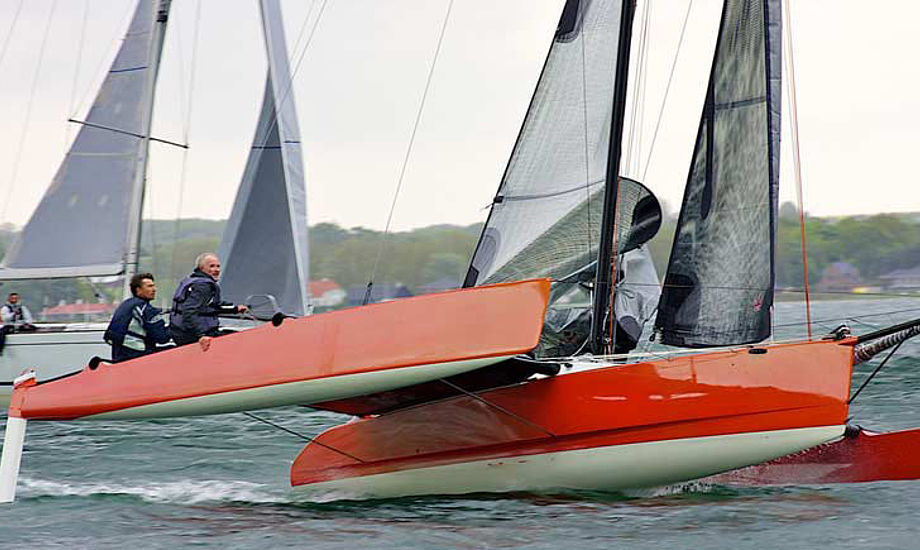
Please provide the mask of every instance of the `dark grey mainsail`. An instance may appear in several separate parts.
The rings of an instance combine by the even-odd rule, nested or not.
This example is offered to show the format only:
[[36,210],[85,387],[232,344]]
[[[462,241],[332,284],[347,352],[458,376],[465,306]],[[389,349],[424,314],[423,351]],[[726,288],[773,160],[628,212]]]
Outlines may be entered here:
[[662,343],[688,347],[728,345],[757,342],[769,337],[773,299],[775,230],[779,168],[781,24],[780,0],[725,0],[706,99],[656,323]]
[[39,205],[0,265],[0,279],[68,277],[117,274],[123,272],[136,254],[137,234],[140,219],[154,90],[170,1],[166,0],[140,0],[127,33],[82,127]]
[[261,0],[264,33],[268,58],[268,74],[261,112],[252,147],[229,221],[221,242],[220,254],[226,264],[222,277],[223,294],[230,300],[241,303],[251,295],[273,295],[283,313],[299,315],[309,312],[307,219],[305,190],[300,137],[291,85],[291,78],[280,7],[278,0]]

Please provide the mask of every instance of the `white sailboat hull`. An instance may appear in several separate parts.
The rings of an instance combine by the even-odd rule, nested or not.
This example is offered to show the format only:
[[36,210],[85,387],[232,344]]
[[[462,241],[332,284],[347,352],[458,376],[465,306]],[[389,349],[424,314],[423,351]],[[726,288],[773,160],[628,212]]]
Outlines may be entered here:
[[5,410],[9,404],[13,380],[26,369],[35,370],[38,382],[80,371],[94,355],[108,359],[112,349],[102,340],[106,324],[91,323],[72,324],[58,325],[51,329],[28,333],[15,333],[7,335],[6,344],[0,356],[0,406]]
[[696,479],[766,461],[838,439],[843,436],[844,426],[840,425],[690,438],[608,446],[505,458],[490,459],[377,474],[295,486],[294,491],[307,498],[391,498],[410,495],[557,490],[595,490],[616,491],[661,486]]

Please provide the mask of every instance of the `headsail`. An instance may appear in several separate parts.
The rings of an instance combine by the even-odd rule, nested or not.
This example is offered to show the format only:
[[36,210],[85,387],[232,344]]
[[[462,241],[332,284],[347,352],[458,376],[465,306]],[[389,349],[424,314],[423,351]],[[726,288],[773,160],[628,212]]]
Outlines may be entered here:
[[780,0],[726,0],[700,126],[656,323],[663,344],[691,347],[717,346],[757,342],[769,336],[773,299],[775,231],[779,169],[781,23]]
[[221,284],[224,294],[233,301],[242,302],[249,296],[269,294],[275,297],[281,310],[286,313],[300,315],[309,311],[308,276],[308,255],[306,199],[300,137],[291,85],[291,78],[280,6],[277,0],[262,0],[261,9],[269,66],[262,108],[253,144],[228,224],[221,242],[221,255],[226,262]]
[[579,283],[580,272],[592,279],[598,253],[607,176],[615,79],[623,5],[622,0],[568,0],[565,5],[545,65],[465,280],[465,286],[469,286],[540,277],[571,281],[555,285],[547,318],[548,324],[555,316],[555,305],[566,308],[565,317],[591,310],[591,301]]
[[48,278],[119,274],[124,271],[128,253],[134,244],[130,228],[140,222],[139,196],[143,191],[144,169],[146,162],[153,89],[162,47],[162,36],[169,6],[169,0],[140,0],[127,33],[82,127],[39,205],[0,265],[0,279]]
[[[569,0],[566,4],[541,76],[467,276],[466,286],[543,276],[559,278],[567,275],[574,257],[581,256],[585,265],[596,258],[606,177],[610,121],[621,7],[621,0]],[[542,247],[540,266],[530,267],[524,250],[550,231],[558,234],[549,246]],[[570,226],[563,231],[560,225],[565,219]],[[581,215],[571,215],[579,210],[583,211]]]

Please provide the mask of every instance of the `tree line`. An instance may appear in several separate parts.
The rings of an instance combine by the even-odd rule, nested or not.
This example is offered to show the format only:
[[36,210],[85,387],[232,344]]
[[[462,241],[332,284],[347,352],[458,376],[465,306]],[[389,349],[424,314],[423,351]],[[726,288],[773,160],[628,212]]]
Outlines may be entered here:
[[[371,276],[376,283],[400,283],[415,293],[434,282],[461,284],[481,229],[481,223],[465,226],[439,225],[388,234],[360,227],[344,228],[332,223],[319,223],[309,229],[311,279],[329,278],[344,288],[366,285]],[[920,214],[879,214],[871,216],[836,217],[807,217],[805,229],[807,241],[809,280],[813,283],[819,280],[824,269],[833,262],[848,262],[856,267],[866,283],[871,284],[878,276],[891,271],[920,265]],[[156,274],[159,290],[158,303],[167,304],[175,284],[194,267],[194,259],[200,252],[216,250],[225,225],[223,220],[184,219],[180,220],[145,220],[139,268]],[[3,292],[17,291],[27,296],[32,307],[77,301],[115,301],[121,298],[121,284],[117,281],[92,285],[85,279],[69,280],[19,281],[3,283]],[[802,287],[803,271],[799,217],[794,205],[782,204],[777,227],[777,286],[791,288]],[[667,216],[658,235],[648,244],[656,266],[663,278],[676,224],[675,216]],[[12,227],[0,227],[0,256],[6,251],[16,233]]]

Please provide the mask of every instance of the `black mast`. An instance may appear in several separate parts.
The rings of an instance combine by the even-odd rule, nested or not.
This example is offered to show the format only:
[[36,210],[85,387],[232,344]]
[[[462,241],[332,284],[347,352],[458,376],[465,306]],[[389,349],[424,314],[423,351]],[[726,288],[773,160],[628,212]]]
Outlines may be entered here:
[[619,180],[619,172],[622,148],[622,139],[625,110],[632,29],[635,10],[635,0],[623,0],[617,58],[611,127],[609,146],[603,213],[595,282],[591,337],[592,349],[595,354],[605,354],[612,336],[607,334],[604,327],[607,317],[612,287],[612,260]]

